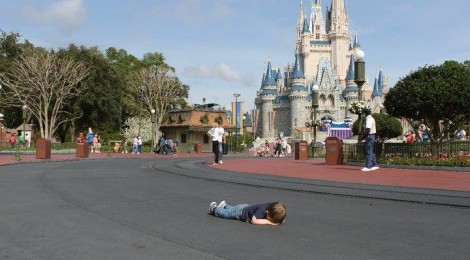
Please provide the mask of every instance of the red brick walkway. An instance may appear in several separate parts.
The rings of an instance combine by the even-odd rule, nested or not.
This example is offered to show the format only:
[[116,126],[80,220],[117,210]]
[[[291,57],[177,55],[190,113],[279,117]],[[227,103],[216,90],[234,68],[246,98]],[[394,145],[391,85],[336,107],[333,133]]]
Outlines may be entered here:
[[403,187],[435,189],[459,191],[470,191],[470,172],[461,172],[407,169],[384,168],[371,172],[363,172],[359,170],[363,167],[342,165],[334,166],[326,166],[324,159],[312,159],[301,161],[297,161],[292,158],[268,158],[232,159],[227,158],[222,165],[212,166],[227,170],[244,173],[251,173],[279,176],[330,181],[349,183],[381,185]]
[[[301,161],[296,161],[292,157],[282,158],[262,158],[254,157],[242,158],[231,155],[225,157],[223,165],[211,166],[212,160],[212,154],[208,153],[198,154],[193,154],[182,153],[175,157],[169,157],[165,155],[155,155],[150,153],[137,155],[131,154],[118,154],[112,153],[110,158],[144,158],[148,159],[153,158],[207,158],[207,165],[211,167],[215,167],[220,169],[249,174],[264,174],[269,175],[340,182],[362,184],[367,184],[391,186],[459,191],[470,191],[470,172],[461,172],[407,169],[386,168],[382,168],[376,171],[364,173],[359,170],[362,167],[341,165],[335,166],[328,166],[324,163],[324,159],[312,159]],[[52,154],[51,161],[77,159],[75,154]],[[15,163],[14,155],[9,154],[0,154],[0,164]],[[43,161],[49,160],[37,160],[35,155],[21,155],[22,162]],[[90,154],[90,159],[96,159],[109,158],[105,152],[98,154]],[[0,174],[2,170],[0,166]]]

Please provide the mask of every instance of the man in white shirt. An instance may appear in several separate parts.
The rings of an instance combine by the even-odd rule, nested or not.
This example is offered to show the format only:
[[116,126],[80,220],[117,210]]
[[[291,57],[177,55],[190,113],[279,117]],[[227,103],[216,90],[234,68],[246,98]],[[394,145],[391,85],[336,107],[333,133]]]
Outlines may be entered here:
[[360,170],[366,172],[371,171],[379,169],[374,151],[373,150],[376,137],[376,124],[375,120],[372,115],[370,109],[366,110],[366,124],[364,133],[363,140],[365,139],[365,146],[366,150],[365,157],[366,155],[365,167]]
[[212,149],[214,153],[215,159],[215,163],[214,161],[213,165],[221,164],[223,163],[222,158],[223,145],[224,129],[225,128],[221,127],[219,122],[215,122],[213,128],[210,129],[207,134],[211,137],[212,137]]

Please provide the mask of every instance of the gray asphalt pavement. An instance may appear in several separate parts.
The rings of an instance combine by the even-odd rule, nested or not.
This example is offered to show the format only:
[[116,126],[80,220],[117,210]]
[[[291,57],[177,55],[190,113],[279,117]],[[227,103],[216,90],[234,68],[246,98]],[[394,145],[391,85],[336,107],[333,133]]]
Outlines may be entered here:
[[[463,206],[456,207],[444,205],[415,203],[393,198],[379,199],[372,198],[376,191],[361,187],[361,196],[350,196],[336,192],[341,188],[323,184],[321,193],[303,188],[314,182],[266,176],[248,176],[206,167],[203,163],[205,159],[168,159],[152,160],[130,159],[107,159],[9,165],[0,167],[0,258],[7,259],[468,259],[470,252],[470,208]],[[209,202],[225,200],[230,204],[281,201],[286,204],[288,212],[286,223],[277,227],[252,225],[238,221],[218,219],[207,214]],[[457,196],[468,198],[468,194],[460,192]],[[335,195],[328,194],[329,186],[333,190]]]

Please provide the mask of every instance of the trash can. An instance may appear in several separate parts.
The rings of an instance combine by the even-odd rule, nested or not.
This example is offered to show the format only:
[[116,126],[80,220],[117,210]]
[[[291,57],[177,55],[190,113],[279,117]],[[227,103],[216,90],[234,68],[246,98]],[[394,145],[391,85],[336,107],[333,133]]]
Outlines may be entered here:
[[308,145],[306,141],[295,142],[295,160],[307,160],[308,158]]
[[326,164],[329,165],[341,165],[343,161],[343,141],[336,137],[329,137],[325,139],[326,152],[325,156],[326,160]]
[[40,138],[36,140],[36,159],[50,159],[51,157],[51,140],[49,139],[44,138]]
[[197,143],[195,144],[194,145],[194,149],[195,153],[202,153],[202,145],[201,143]]
[[89,150],[88,145],[87,143],[77,143],[76,148],[76,157],[81,158],[88,158],[89,154]]

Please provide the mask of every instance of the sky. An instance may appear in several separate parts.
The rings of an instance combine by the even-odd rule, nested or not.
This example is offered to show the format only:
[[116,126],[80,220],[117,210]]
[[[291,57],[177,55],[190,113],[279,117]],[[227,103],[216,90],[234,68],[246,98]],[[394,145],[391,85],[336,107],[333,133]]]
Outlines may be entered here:
[[[209,102],[229,108],[230,102],[235,101],[234,93],[240,94],[239,101],[245,101],[245,110],[253,108],[256,91],[260,89],[262,76],[269,59],[274,67],[281,67],[294,62],[296,26],[300,8],[300,0],[97,0],[0,0],[0,30],[18,33],[35,45],[52,49],[66,47],[71,43],[90,47],[97,46],[103,51],[110,47],[124,50],[140,59],[146,53],[161,52],[169,65],[173,66],[181,81],[190,86],[188,102],[199,105],[204,97]],[[349,28],[352,35],[356,32],[365,55],[367,77],[372,81],[380,67],[388,78],[391,87],[401,78],[425,65],[439,65],[448,60],[464,61],[470,59],[470,28],[468,18],[470,1],[466,0],[345,0],[349,19]],[[304,0],[304,7],[309,15],[311,0]],[[330,0],[323,0],[323,13],[330,5]]]

